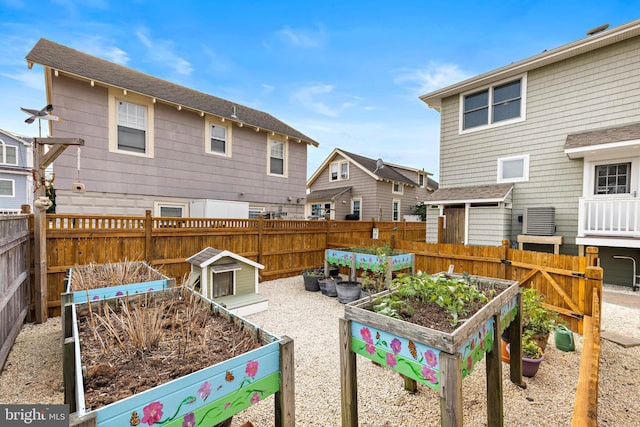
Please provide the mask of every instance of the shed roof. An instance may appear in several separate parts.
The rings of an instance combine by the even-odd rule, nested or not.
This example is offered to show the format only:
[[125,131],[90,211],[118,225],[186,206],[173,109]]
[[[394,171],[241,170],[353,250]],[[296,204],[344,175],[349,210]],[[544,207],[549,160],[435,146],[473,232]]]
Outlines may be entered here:
[[604,144],[628,141],[636,141],[640,140],[640,122],[619,126],[615,126],[577,133],[568,135],[564,147],[565,150],[600,145]]
[[57,70],[65,72],[75,77],[80,77],[106,85],[124,89],[151,97],[163,102],[191,109],[197,112],[208,113],[234,122],[246,124],[268,131],[272,131],[280,134],[298,139],[302,142],[316,146],[320,145],[309,137],[267,113],[166,81],[114,63],[93,56],[43,38],[41,38],[26,57],[30,67],[34,63]]
[[424,201],[430,204],[445,204],[470,203],[475,202],[479,203],[498,202],[504,201],[512,190],[513,184],[499,184],[495,185],[491,185],[473,186],[438,189]]
[[318,190],[310,192],[307,196],[307,201],[311,202],[314,201],[319,201],[332,200],[346,192],[351,190],[352,187],[341,187],[335,188],[322,190]]

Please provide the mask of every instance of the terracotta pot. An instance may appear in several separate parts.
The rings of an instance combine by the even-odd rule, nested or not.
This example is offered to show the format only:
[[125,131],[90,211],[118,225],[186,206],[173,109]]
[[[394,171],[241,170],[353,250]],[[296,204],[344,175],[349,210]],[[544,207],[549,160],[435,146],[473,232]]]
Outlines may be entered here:
[[501,339],[501,358],[503,362],[508,363],[510,362],[510,355],[508,350],[507,349],[508,343],[505,339]]

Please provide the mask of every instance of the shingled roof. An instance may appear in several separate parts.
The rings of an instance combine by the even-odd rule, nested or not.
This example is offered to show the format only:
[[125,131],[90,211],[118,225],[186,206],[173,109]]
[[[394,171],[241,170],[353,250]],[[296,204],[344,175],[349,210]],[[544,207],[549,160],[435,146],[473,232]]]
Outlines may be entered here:
[[451,204],[473,202],[491,202],[504,201],[513,188],[513,184],[497,184],[495,185],[489,185],[462,187],[439,189],[427,197],[426,202],[432,204]]
[[116,87],[151,97],[163,102],[225,118],[231,121],[250,125],[266,131],[270,131],[294,138],[311,145],[318,146],[317,142],[267,113],[238,104],[154,77],[134,70],[87,54],[45,39],[40,39],[26,57],[29,65],[37,64],[70,74],[77,78],[84,78],[104,85]]
[[636,122],[631,124],[604,128],[572,134],[568,134],[564,147],[565,150],[592,146],[625,141],[632,141],[640,139],[640,123]]
[[395,182],[399,182],[413,186],[418,186],[418,184],[397,171],[392,165],[385,164],[385,166],[376,170],[377,166],[377,160],[366,157],[345,151],[340,149],[339,151],[350,158],[375,175],[384,180]]

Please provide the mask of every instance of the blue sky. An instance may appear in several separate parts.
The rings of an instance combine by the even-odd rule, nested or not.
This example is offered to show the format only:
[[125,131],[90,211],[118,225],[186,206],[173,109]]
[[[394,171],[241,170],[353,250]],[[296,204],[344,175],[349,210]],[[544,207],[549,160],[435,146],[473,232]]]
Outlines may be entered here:
[[26,125],[19,107],[40,108],[46,103],[42,67],[27,68],[25,55],[41,37],[176,83],[270,113],[319,142],[321,147],[308,149],[308,172],[310,176],[335,147],[388,162],[424,169],[439,178],[439,114],[418,99],[420,95],[585,37],[585,31],[606,23],[612,27],[640,18],[640,0],[622,1],[396,1],[210,1],[152,1],[60,0],[48,1],[0,0],[0,128],[29,136],[37,136],[37,124]]

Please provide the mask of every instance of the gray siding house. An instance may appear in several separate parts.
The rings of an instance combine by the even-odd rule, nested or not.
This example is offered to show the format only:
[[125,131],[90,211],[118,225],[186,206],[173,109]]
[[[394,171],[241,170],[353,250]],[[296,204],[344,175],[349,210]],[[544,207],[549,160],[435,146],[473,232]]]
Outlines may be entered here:
[[386,163],[335,148],[307,182],[308,194],[306,198],[306,218],[316,219],[320,218],[337,220],[352,219],[356,220],[374,218],[381,221],[400,221],[407,215],[411,215],[416,205],[421,202],[437,187],[437,183],[429,178],[430,173],[412,168]]
[[15,214],[21,212],[21,205],[25,204],[32,206],[33,202],[33,181],[32,174],[33,156],[31,139],[0,129],[0,214]]
[[[42,38],[26,56],[29,69],[36,63],[44,67],[47,101],[55,106],[56,113],[63,121],[50,124],[50,136],[62,138],[82,138],[86,142],[79,152],[71,146],[54,161],[53,168],[56,175],[57,213],[141,215],[148,209],[156,216],[190,216],[189,209],[191,201],[211,200],[216,207],[225,202],[245,202],[250,218],[263,214],[273,217],[303,217],[304,202],[295,202],[305,197],[307,146],[318,146],[317,142],[267,113],[184,87],[95,57]],[[76,181],[84,184],[84,192],[77,190]]]
[[[584,38],[422,96],[422,100],[441,114],[440,188],[427,199],[429,225],[444,215],[446,227],[459,229],[445,231],[444,235],[462,237],[457,243],[497,246],[502,238],[527,249],[549,250],[551,242],[563,254],[582,254],[586,246],[598,246],[606,282],[631,285],[634,280],[633,261],[640,261],[640,75],[640,19],[614,28],[589,34]],[[437,226],[428,228],[427,241],[437,241]],[[542,228],[535,227],[536,221],[542,221]]]

